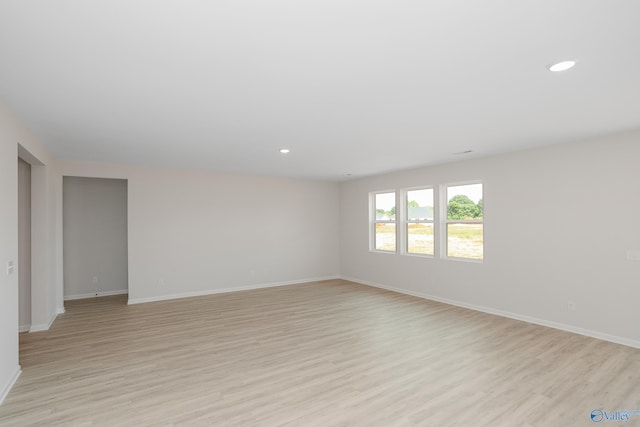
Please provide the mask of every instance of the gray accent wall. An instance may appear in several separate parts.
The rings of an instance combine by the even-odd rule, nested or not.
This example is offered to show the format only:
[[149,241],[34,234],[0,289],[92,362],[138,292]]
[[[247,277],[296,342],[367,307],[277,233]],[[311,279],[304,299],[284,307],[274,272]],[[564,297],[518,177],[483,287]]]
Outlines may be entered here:
[[128,288],[127,229],[127,181],[122,179],[113,179],[74,177],[63,177],[63,233],[64,297],[70,299],[126,293]]

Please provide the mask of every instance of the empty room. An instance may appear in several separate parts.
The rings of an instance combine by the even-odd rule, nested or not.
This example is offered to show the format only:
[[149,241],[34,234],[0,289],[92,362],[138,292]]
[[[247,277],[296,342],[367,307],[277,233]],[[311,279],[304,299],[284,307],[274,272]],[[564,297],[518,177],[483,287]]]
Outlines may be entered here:
[[146,426],[169,425],[262,426],[640,426],[640,57],[640,2],[628,0],[504,1],[156,1],[4,0],[0,2],[0,332],[0,426]]

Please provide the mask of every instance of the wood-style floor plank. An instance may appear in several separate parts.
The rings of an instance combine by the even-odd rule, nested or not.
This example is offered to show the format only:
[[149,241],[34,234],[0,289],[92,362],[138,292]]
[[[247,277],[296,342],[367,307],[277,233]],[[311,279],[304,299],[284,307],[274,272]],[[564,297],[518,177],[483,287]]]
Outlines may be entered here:
[[[20,361],[23,373],[0,409],[0,425],[19,426],[68,425],[141,426],[150,425],[291,426],[589,426],[591,410],[640,410],[640,351],[612,343],[347,282],[336,280],[128,306],[126,296],[70,301],[49,331],[20,335]],[[628,425],[640,425],[640,414],[632,416]]]

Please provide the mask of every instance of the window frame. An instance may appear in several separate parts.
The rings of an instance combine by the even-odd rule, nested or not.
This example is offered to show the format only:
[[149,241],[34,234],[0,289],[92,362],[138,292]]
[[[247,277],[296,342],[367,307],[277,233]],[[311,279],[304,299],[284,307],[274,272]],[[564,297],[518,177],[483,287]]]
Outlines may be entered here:
[[[369,250],[372,252],[388,254],[398,254],[399,240],[398,219],[399,215],[398,192],[397,190],[381,190],[379,191],[374,191],[369,193],[370,195],[369,201],[370,206],[369,210],[370,214],[370,235]],[[391,250],[377,249],[376,245],[377,241],[376,239],[377,235],[376,228],[377,224],[394,224],[395,228],[395,250]],[[396,209],[395,214],[395,219],[381,220],[377,219],[376,212],[376,196],[379,194],[390,194],[394,193],[394,205]]]
[[[441,184],[440,189],[439,207],[440,221],[439,233],[441,238],[439,247],[441,259],[448,260],[476,263],[484,263],[484,257],[485,236],[484,217],[485,210],[484,191],[484,182],[481,180],[473,180],[469,181],[457,182]],[[482,185],[482,195],[483,207],[482,211],[483,215],[481,220],[448,220],[448,188],[469,185],[476,185],[478,184]],[[482,224],[482,258],[478,259],[475,258],[448,256],[448,244],[449,240],[448,229],[449,224]]]
[[[402,251],[402,255],[430,258],[436,257],[438,250],[438,233],[436,221],[438,213],[437,204],[437,190],[435,185],[427,185],[425,186],[410,187],[401,190],[402,206],[401,212],[402,216],[402,232],[400,237]],[[409,252],[409,224],[422,224],[420,223],[432,224],[434,241],[433,246],[433,254],[425,254]],[[409,220],[408,216],[409,214],[409,203],[408,196],[410,191],[418,191],[421,190],[432,190],[433,219],[419,220]]]

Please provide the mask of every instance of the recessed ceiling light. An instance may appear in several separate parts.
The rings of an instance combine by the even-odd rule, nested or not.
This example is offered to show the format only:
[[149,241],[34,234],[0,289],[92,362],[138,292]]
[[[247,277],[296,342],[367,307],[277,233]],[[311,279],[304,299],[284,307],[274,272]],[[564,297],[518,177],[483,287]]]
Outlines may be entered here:
[[573,67],[576,63],[575,61],[569,60],[570,61],[565,61],[559,62],[548,67],[549,70],[553,72],[558,72],[567,70]]
[[290,152],[290,150],[288,149],[280,149],[279,152],[283,154],[286,154]]

